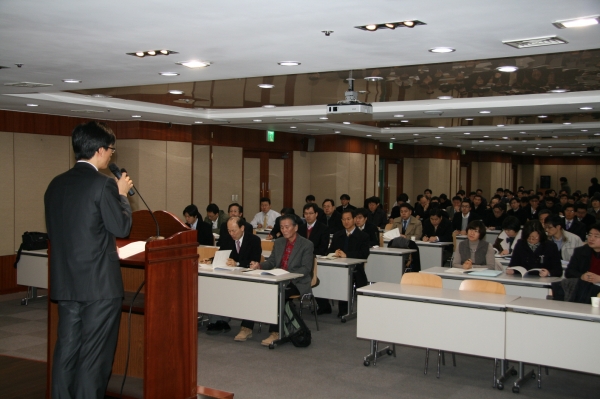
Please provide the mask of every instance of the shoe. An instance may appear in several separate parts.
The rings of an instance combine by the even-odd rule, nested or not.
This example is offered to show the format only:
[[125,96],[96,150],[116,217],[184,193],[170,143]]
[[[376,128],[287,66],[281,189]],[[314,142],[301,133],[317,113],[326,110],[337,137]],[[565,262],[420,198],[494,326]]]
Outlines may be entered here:
[[327,309],[318,308],[317,311],[317,315],[327,314],[331,314],[332,312],[331,308]]
[[268,338],[265,339],[261,341],[261,345],[266,346],[270,346],[274,341],[279,339],[279,333],[275,332],[271,332]]
[[208,324],[206,333],[209,335],[216,335],[222,333],[229,332],[231,329],[228,323],[226,322],[220,321],[215,322],[217,323],[210,323]]
[[234,338],[235,341],[243,342],[250,338],[252,338],[252,330],[246,327],[241,327],[241,329],[240,331]]

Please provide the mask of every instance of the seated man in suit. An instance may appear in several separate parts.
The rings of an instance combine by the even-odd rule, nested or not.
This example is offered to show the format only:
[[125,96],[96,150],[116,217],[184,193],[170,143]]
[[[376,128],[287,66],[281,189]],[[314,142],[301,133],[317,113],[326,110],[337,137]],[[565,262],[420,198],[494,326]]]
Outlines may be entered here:
[[[237,217],[241,218],[244,223],[245,227],[245,232],[249,234],[253,234],[253,229],[252,225],[245,220],[243,216],[243,206],[237,203],[231,203],[228,208],[228,214],[229,218],[233,217]],[[225,245],[230,248],[233,244],[233,241],[228,231],[227,223],[222,223],[219,233],[219,238],[216,245],[221,246]]]
[[461,205],[462,199],[460,196],[454,196],[452,199],[451,203],[452,204],[445,208],[449,218],[449,220],[453,220],[453,218],[456,213],[460,213],[461,209]]
[[580,237],[582,241],[585,241],[586,237],[587,230],[585,225],[577,220],[575,210],[577,206],[572,204],[568,204],[563,208],[563,212],[565,217],[565,228],[564,230],[574,234]]
[[276,217],[282,216],[279,213],[271,209],[271,203],[270,198],[264,197],[260,199],[260,205],[261,211],[256,214],[250,223],[254,228],[261,229],[272,229],[275,224]]
[[228,217],[224,213],[216,204],[212,203],[206,207],[207,215],[204,222],[210,224],[213,232],[218,234],[220,232],[220,228],[222,224],[226,223]]
[[[296,218],[298,225],[298,232],[301,236],[306,238],[306,225],[302,219],[296,214],[294,208],[282,208],[280,214],[283,215],[289,214],[294,216]],[[275,221],[273,228],[266,238],[267,240],[271,240],[276,239],[282,236],[280,228],[280,223],[281,215]]]
[[400,205],[403,203],[408,202],[409,198],[407,194],[403,193],[397,196],[397,200],[394,206],[392,207],[388,221],[390,224],[393,223],[393,219],[400,217]]
[[429,218],[423,221],[423,234],[422,241],[427,242],[452,242],[452,233],[453,231],[451,222],[444,217],[444,212],[440,209],[432,209],[430,212]]
[[329,236],[326,225],[318,221],[318,206],[314,203],[307,203],[303,208],[303,215],[306,221],[305,230],[306,238],[312,242],[314,247],[313,251],[314,255],[327,255],[329,243]]
[[587,213],[596,219],[596,221],[600,221],[600,195],[596,196],[596,195],[591,198],[590,203],[591,201],[591,207],[588,208]]
[[507,212],[507,216],[513,216],[520,220],[520,225],[524,225],[526,221],[526,218],[524,214],[523,210],[520,205],[520,202],[518,198],[512,198],[509,203],[510,207],[510,208]]
[[[589,229],[590,229],[592,225],[596,223],[596,218],[592,215],[588,214],[588,207],[584,204],[577,204],[576,207],[576,217],[579,222],[583,223],[586,227],[586,234]],[[593,209],[594,208],[589,208],[589,209]]]
[[379,237],[379,229],[373,224],[369,222],[368,217],[368,210],[365,208],[360,208],[355,211],[356,215],[354,219],[355,225],[362,231],[366,233],[369,237],[369,247],[379,246],[380,242]]
[[336,211],[333,199],[325,199],[322,204],[323,214],[319,216],[319,221],[327,226],[329,234],[333,234],[342,229],[343,227],[341,221],[341,214]]
[[199,245],[214,245],[214,238],[211,227],[209,224],[203,222],[201,215],[198,210],[198,208],[193,204],[186,207],[183,212],[187,225],[193,230],[197,230],[197,238]]
[[369,210],[369,218],[370,222],[379,228],[384,229],[387,223],[387,215],[385,211],[379,206],[380,202],[380,198],[374,196],[367,199],[367,206]]
[[[276,268],[280,268],[289,272],[303,275],[295,279],[286,287],[285,294],[286,301],[291,295],[303,295],[311,292],[311,273],[313,269],[313,261],[314,259],[312,242],[297,234],[298,226],[296,218],[291,215],[283,215],[280,220],[280,226],[283,237],[279,239],[275,240],[273,250],[268,259],[261,263],[255,262],[251,262],[250,269],[263,269],[268,270]],[[276,324],[269,327],[270,336],[260,343],[264,346],[269,346],[275,341],[279,339],[278,326]]]
[[539,204],[539,197],[535,195],[532,195],[528,197],[528,204],[524,209],[524,214],[526,218],[526,220],[537,220],[538,218],[537,213],[540,209]]
[[[329,253],[334,252],[338,257],[345,258],[367,259],[369,255],[369,236],[355,226],[354,219],[356,215],[356,211],[346,210],[342,215],[342,221],[344,229],[334,234],[329,249]],[[368,281],[364,269],[364,263],[356,266],[353,277],[355,282],[356,288],[359,288],[368,285]],[[338,317],[348,314],[348,305],[347,301],[339,301],[338,312]]]
[[502,203],[498,203],[490,209],[486,211],[486,217],[484,221],[485,225],[488,230],[501,230],[502,224],[506,216],[506,205]]
[[474,198],[473,199],[473,211],[478,214],[480,215],[484,215],[486,210],[486,204],[483,203],[483,197],[479,194],[475,194]]
[[351,210],[356,209],[356,207],[350,204],[350,196],[347,194],[341,194],[340,199],[341,205],[336,208],[336,211],[341,214],[342,214],[344,210],[348,209]]
[[[233,267],[237,266],[247,268],[249,267],[251,262],[256,262],[260,261],[262,252],[261,243],[261,239],[257,236],[251,233],[246,233],[246,223],[241,217],[230,217],[226,224],[231,240],[227,241],[221,245],[220,250],[231,250],[229,257],[226,264]],[[231,329],[228,323],[230,319],[225,317],[210,315],[206,333],[212,335],[223,332],[227,332]],[[235,336],[234,340],[239,341],[245,341],[252,337],[253,321],[242,320],[240,332]]]
[[452,226],[455,234],[461,235],[465,235],[467,234],[466,230],[469,223],[474,220],[481,220],[480,216],[474,212],[472,212],[472,208],[471,203],[468,199],[464,199],[461,203],[461,212],[454,215],[452,222]]
[[600,223],[592,225],[587,240],[587,245],[584,245],[575,249],[565,272],[565,278],[579,278],[584,281],[594,284],[600,284]]
[[423,234],[421,221],[412,216],[413,210],[412,206],[406,203],[401,205],[400,210],[400,217],[395,219],[393,223],[392,229],[398,228],[400,230],[401,236],[410,239],[413,235],[415,238],[415,240],[420,240]]

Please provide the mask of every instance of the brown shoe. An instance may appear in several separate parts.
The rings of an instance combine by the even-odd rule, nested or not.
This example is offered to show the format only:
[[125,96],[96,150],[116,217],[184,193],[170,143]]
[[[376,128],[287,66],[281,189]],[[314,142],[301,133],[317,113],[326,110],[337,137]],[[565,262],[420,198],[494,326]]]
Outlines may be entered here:
[[240,331],[234,338],[235,341],[239,341],[241,342],[245,341],[250,338],[252,338],[252,330],[246,327],[241,327],[241,329]]
[[268,338],[265,339],[261,341],[261,345],[266,346],[270,346],[274,341],[279,339],[279,333],[275,332],[271,332]]

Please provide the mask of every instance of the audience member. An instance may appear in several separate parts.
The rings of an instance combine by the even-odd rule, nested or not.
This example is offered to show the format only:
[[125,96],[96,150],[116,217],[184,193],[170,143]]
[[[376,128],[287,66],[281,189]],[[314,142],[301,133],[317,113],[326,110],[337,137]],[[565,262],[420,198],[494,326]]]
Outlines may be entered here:
[[454,196],[452,199],[452,203],[450,206],[446,207],[446,211],[450,220],[453,220],[454,215],[461,212],[461,206],[462,198],[459,196]]
[[370,222],[379,228],[384,229],[386,225],[388,220],[387,215],[383,209],[379,206],[380,202],[379,198],[375,196],[368,198],[367,203],[369,211],[369,218]]
[[328,231],[327,226],[318,220],[319,215],[318,210],[318,206],[314,203],[306,203],[303,208],[303,215],[306,222],[306,238],[310,240],[313,244],[313,251],[314,255],[327,255],[330,237]]
[[[296,219],[298,226],[298,234],[301,236],[306,238],[306,225],[303,221],[299,216],[295,214],[294,208],[283,208],[280,212],[281,215],[287,215],[285,214],[293,215]],[[281,216],[276,218],[272,231],[266,236],[268,240],[276,239],[282,236],[280,228],[280,222]]]
[[319,221],[327,226],[328,234],[334,234],[344,228],[341,221],[341,214],[336,211],[333,199],[325,199],[322,204],[323,214],[319,216]]
[[356,215],[354,219],[355,223],[358,228],[369,236],[369,247],[379,246],[380,242],[379,235],[379,229],[374,225],[368,222],[368,210],[365,208],[360,208],[355,210]]
[[397,196],[397,198],[396,203],[392,209],[390,214],[389,221],[391,224],[393,221],[393,219],[400,217],[400,205],[404,203],[408,203],[409,199],[407,194],[403,193]]
[[[228,208],[228,214],[229,218],[234,217],[241,218],[244,223],[245,228],[244,230],[246,234],[253,234],[253,226],[244,219],[243,214],[243,206],[237,203],[231,203]],[[219,233],[219,238],[217,242],[217,246],[226,246],[230,247],[233,243],[231,236],[228,231],[227,222],[221,225]]]
[[572,233],[580,237],[583,242],[587,232],[586,225],[576,219],[576,206],[572,204],[567,204],[563,209],[565,220],[565,228],[564,230]]
[[595,177],[590,179],[592,184],[588,189],[588,193],[590,197],[593,197],[596,193],[600,193],[600,184],[598,183],[598,179]]
[[569,195],[571,194],[571,188],[569,185],[566,177],[560,177],[559,181],[560,181],[561,190],[564,190],[568,196]]
[[[578,221],[584,224],[586,228],[586,233],[588,232],[592,225],[596,223],[596,218],[592,215],[588,214],[588,207],[584,204],[580,204],[576,205],[576,215],[577,221]],[[589,208],[592,209],[594,208]]]
[[260,199],[260,205],[261,211],[256,214],[250,223],[254,228],[261,229],[272,229],[275,223],[275,220],[281,215],[277,212],[271,209],[271,201],[268,197],[264,197]]
[[[563,272],[560,260],[560,254],[556,245],[550,241],[541,223],[537,220],[532,220],[527,222],[523,230],[522,237],[515,245],[511,258],[509,266],[521,266],[528,270],[540,268],[540,272],[532,272],[539,274],[540,277],[549,277],[547,276],[561,277]],[[505,269],[507,274],[514,274],[514,270],[510,269]]]
[[590,232],[587,237],[587,245],[584,245],[575,249],[565,272],[565,277],[568,278],[581,278],[580,279],[593,284],[600,284],[600,223],[596,223],[591,227]]
[[212,203],[206,207],[207,216],[203,221],[211,226],[212,232],[217,234],[220,232],[220,228],[222,224],[226,223],[228,218],[222,210],[219,210],[219,208],[216,204]]
[[596,221],[600,221],[600,195],[596,195],[591,198],[591,206],[587,211],[588,214],[593,216],[594,217]]
[[502,224],[502,232],[498,236],[494,242],[493,247],[497,250],[500,255],[510,255],[512,252],[515,244],[521,237],[521,224],[518,218],[514,216],[507,216],[504,220]]
[[453,257],[452,267],[467,269],[475,267],[485,267],[492,270],[496,269],[496,265],[493,247],[490,243],[485,240],[486,228],[482,221],[478,220],[470,221],[467,227],[467,240],[464,240],[458,244]]
[[444,217],[444,211],[440,209],[432,209],[429,214],[429,218],[423,220],[423,235],[422,240],[426,242],[453,242],[452,233],[453,231],[451,222]]
[[555,243],[561,255],[561,259],[568,262],[571,258],[575,249],[583,245],[582,240],[576,235],[564,230],[564,219],[557,215],[552,215],[546,219],[544,227],[549,239]]
[[348,209],[351,210],[356,209],[356,207],[350,204],[350,196],[347,194],[341,194],[340,199],[341,205],[336,208],[336,211],[341,214],[342,214],[344,210]]
[[506,218],[505,205],[499,203],[494,205],[492,209],[486,211],[486,215],[485,224],[488,230],[500,230],[503,222]]
[[409,204],[405,203],[400,206],[400,217],[393,220],[392,229],[398,228],[401,236],[410,239],[413,235],[415,238],[415,240],[420,240],[423,234],[422,229],[422,222],[413,216],[412,217],[413,207]]
[[475,220],[481,220],[481,217],[477,214],[471,211],[471,202],[465,198],[461,203],[461,212],[455,213],[452,222],[452,226],[455,234],[466,235],[467,231],[467,227],[469,223]]
[[510,202],[510,208],[507,212],[507,216],[511,216],[515,217],[520,221],[520,225],[524,225],[526,221],[526,217],[520,205],[520,201],[516,198],[512,198]]
[[193,230],[197,230],[197,238],[199,245],[214,245],[214,237],[210,225],[202,221],[202,218],[196,206],[192,204],[186,207],[183,212],[187,225]]

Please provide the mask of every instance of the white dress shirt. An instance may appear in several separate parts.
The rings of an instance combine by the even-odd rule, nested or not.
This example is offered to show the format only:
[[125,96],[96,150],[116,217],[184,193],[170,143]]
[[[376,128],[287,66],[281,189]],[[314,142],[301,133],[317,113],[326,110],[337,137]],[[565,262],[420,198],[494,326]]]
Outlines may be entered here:
[[[263,226],[264,229],[268,226],[274,226],[276,218],[282,215],[279,214],[279,213],[271,209],[266,213],[267,219],[267,226]],[[257,228],[257,225],[260,224],[262,225],[264,222],[265,214],[262,212],[258,212],[254,217],[250,223],[254,228]]]

